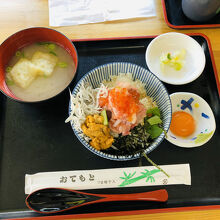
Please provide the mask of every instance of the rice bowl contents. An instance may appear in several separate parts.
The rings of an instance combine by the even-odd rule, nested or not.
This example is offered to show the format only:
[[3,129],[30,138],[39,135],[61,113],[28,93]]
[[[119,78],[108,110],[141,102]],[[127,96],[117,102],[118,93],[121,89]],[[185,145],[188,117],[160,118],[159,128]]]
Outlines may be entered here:
[[[133,80],[131,73],[121,73],[117,76],[111,76],[109,80],[103,81],[98,88],[92,88],[91,85],[82,83],[78,91],[75,95],[71,94],[70,109],[71,107],[70,115],[65,122],[71,122],[72,126],[76,129],[78,135],[84,138],[90,145],[94,147],[92,140],[92,136],[88,134],[87,130],[88,126],[85,126],[87,118],[87,116],[102,115],[103,111],[105,111],[107,116],[105,122],[110,132],[112,139],[111,138],[107,145],[104,140],[104,145],[96,147],[95,148],[104,152],[108,151],[115,155],[131,155],[145,150],[153,141],[156,138],[163,132],[162,125],[162,121],[160,118],[160,112],[156,104],[151,97],[147,96],[144,84],[139,80]],[[103,132],[103,128],[100,124],[96,127],[101,127],[96,132]]]

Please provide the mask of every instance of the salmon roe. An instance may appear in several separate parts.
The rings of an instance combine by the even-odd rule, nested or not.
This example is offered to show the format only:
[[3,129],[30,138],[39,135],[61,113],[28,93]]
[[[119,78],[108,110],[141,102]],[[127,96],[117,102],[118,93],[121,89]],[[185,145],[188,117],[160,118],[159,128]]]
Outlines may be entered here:
[[119,116],[124,117],[125,115],[128,121],[132,121],[132,118],[134,114],[138,113],[139,109],[139,99],[140,95],[135,89],[119,88],[114,88],[110,90],[107,97],[106,98],[100,97],[99,102],[100,106],[103,107],[109,104],[110,101]]

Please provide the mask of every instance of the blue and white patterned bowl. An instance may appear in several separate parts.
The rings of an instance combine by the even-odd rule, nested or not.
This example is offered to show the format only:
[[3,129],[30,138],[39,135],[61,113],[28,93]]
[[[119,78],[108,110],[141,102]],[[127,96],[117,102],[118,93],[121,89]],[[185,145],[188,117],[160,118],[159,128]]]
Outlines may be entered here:
[[[117,75],[120,73],[132,73],[133,79],[137,79],[144,83],[147,95],[153,98],[156,102],[161,112],[162,119],[163,123],[163,129],[168,132],[171,121],[172,113],[172,107],[170,98],[168,92],[162,82],[153,74],[146,69],[142,67],[135,64],[124,62],[113,62],[115,63],[110,63],[99,66],[93,69],[82,77],[82,78],[77,84],[72,93],[74,96],[78,92],[82,82],[85,82],[91,84],[93,88],[99,87],[101,83],[105,80],[109,80],[111,75]],[[85,139],[81,137],[74,127],[72,123],[71,124],[72,128],[75,134],[82,144],[89,150],[97,155],[107,159],[119,161],[123,161],[135,159],[139,158],[140,156],[139,154],[124,156],[125,155],[118,156],[107,154],[97,150],[91,146],[89,144]],[[165,135],[163,132],[159,137],[155,139],[153,143],[145,150],[146,155],[147,154],[154,150],[164,139]],[[69,115],[71,111],[69,104]]]

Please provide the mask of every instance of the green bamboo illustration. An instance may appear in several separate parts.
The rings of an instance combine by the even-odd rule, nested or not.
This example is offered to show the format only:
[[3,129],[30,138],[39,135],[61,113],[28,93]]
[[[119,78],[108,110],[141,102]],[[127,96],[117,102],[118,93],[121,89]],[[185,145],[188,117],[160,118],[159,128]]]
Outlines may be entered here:
[[122,172],[124,173],[124,177],[119,177],[124,180],[119,186],[123,187],[124,186],[129,185],[138,181],[142,179],[146,178],[146,182],[151,181],[151,182],[155,182],[155,180],[153,176],[152,175],[156,173],[161,172],[159,169],[156,169],[149,171],[146,169],[144,170],[147,172],[141,172],[142,175],[138,176],[134,178],[131,178],[136,174],[136,170],[132,175],[130,172],[127,176],[126,172]]

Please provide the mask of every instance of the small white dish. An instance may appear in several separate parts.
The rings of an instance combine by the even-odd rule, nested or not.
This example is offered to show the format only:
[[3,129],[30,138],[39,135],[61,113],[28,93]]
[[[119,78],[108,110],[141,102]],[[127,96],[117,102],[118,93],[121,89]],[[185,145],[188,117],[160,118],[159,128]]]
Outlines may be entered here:
[[[177,146],[190,148],[193,147],[197,147],[203,145],[209,141],[213,135],[215,131],[216,127],[216,124],[214,115],[210,107],[206,101],[204,99],[197,95],[192,93],[182,92],[178,92],[170,95],[172,106],[172,112],[183,111],[189,113],[194,119],[196,123],[196,125],[195,132],[191,135],[187,137],[184,138],[177,136],[171,132],[171,130],[168,131],[166,139],[173,144]],[[172,124],[172,119],[171,122]]]
[[[191,82],[198,78],[202,73],[204,69],[206,61],[204,51],[203,49],[196,40],[189,36],[181,33],[171,32],[160,35],[151,41],[147,48],[145,56],[147,65],[150,71],[156,75],[160,80],[169,84],[178,85],[186,84]],[[176,52],[184,49],[186,53],[185,55],[183,67],[179,70],[176,70],[168,65],[164,65],[164,69],[162,71],[160,59],[161,55],[170,53],[171,55]]]

